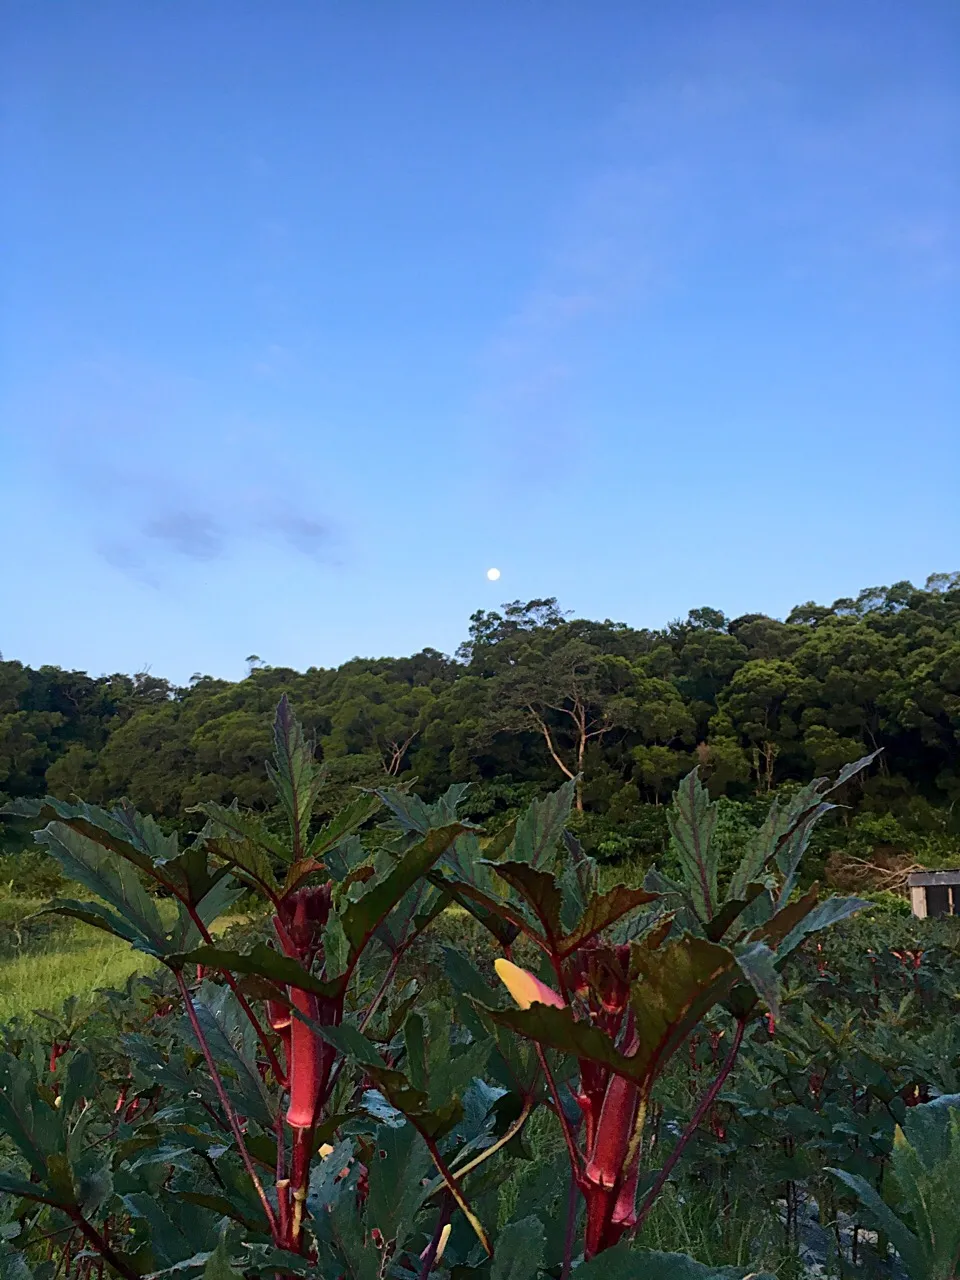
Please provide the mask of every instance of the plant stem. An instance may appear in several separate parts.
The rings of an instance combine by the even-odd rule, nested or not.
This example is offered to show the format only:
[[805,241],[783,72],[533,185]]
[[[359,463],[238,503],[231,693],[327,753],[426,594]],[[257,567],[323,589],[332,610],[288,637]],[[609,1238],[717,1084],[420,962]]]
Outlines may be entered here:
[[448,1194],[442,1207],[434,1233],[422,1256],[422,1265],[418,1275],[418,1280],[428,1280],[435,1263],[440,1244],[445,1228],[449,1222],[454,1204],[452,1197]]
[[624,1172],[630,1169],[638,1156],[645,1126],[649,1096],[645,1093],[640,1096],[637,1115],[623,1167]]
[[746,1021],[742,1018],[737,1020],[733,1042],[717,1076],[700,1101],[685,1131],[681,1136],[650,1189],[637,1215],[636,1230],[640,1229],[651,1210],[661,1190],[679,1159],[685,1147],[714,1103],[734,1064],[744,1036]]
[[415,1126],[426,1144],[436,1167],[457,1204],[468,1220],[488,1256],[493,1257],[493,1251],[485,1231],[477,1216],[472,1209],[456,1177],[446,1164],[440,1152],[435,1139],[427,1132],[411,1116],[408,1117]]
[[125,1280],[140,1280],[139,1273],[128,1264],[115,1252],[95,1226],[84,1218],[79,1208],[65,1210],[76,1226],[104,1260]]
[[[241,991],[234,975],[227,969],[212,965],[223,974],[226,981],[252,1026],[267,1057],[278,1084],[283,1090],[288,1087],[287,1076],[271,1044],[266,1032],[253,1009]],[[193,921],[207,945],[215,945],[211,934],[192,906],[185,904]]]
[[[402,945],[392,959],[384,977],[376,993],[358,1025],[358,1031],[363,1032],[375,1013],[394,978],[395,974],[406,948]],[[329,1101],[346,1060],[341,1056],[333,1068],[326,1086],[322,1100],[324,1107]]]
[[578,1179],[575,1171],[571,1168],[570,1181],[567,1202],[567,1215],[565,1228],[564,1251],[560,1280],[568,1280],[572,1269],[573,1252],[576,1230],[577,1206],[577,1197],[579,1189]]
[[175,977],[185,1003],[187,1014],[210,1073],[211,1079],[227,1118],[245,1168],[256,1190],[264,1210],[273,1238],[277,1238],[277,1224],[276,1217],[257,1174],[245,1142],[239,1121],[227,1095],[213,1056],[198,1019],[191,994],[180,970],[175,970]]
[[577,1150],[570,1125],[562,1106],[558,1089],[547,1061],[544,1049],[539,1043],[535,1042],[537,1054],[551,1093],[567,1149],[572,1173],[580,1184],[581,1158]]
[[[460,1179],[474,1170],[509,1143],[522,1129],[534,1108],[533,1097],[527,1097],[520,1115],[502,1136],[472,1159],[462,1166],[450,1165],[451,1172]],[[446,1184],[440,1178],[425,1194],[424,1201],[434,1195]]]

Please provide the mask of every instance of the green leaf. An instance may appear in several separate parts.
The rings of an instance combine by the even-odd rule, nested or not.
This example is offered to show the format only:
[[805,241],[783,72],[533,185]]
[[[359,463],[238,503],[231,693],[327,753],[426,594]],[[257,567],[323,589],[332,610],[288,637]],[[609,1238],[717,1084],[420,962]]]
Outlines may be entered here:
[[106,846],[76,831],[65,823],[57,821],[51,823],[35,836],[38,842],[44,844],[68,877],[79,882],[112,908],[130,927],[141,948],[161,956],[166,949],[166,934],[155,903],[146,892],[128,861],[119,861]]
[[638,907],[658,900],[659,895],[640,888],[630,888],[620,883],[603,894],[594,896],[590,899],[580,919],[571,933],[561,940],[560,953],[565,959],[585,943]]
[[338,812],[328,823],[319,830],[310,842],[307,857],[315,859],[321,859],[350,835],[356,832],[377,813],[382,804],[380,797],[374,793],[363,793]]
[[404,1025],[404,1040],[406,1051],[406,1069],[411,1082],[415,1088],[425,1092],[428,1088],[428,1076],[426,1062],[426,1039],[423,1019],[419,1013],[411,1012]]
[[79,920],[133,945],[137,949],[156,957],[162,957],[166,951],[165,945],[144,936],[140,930],[98,903],[94,902],[79,902],[67,899],[55,899],[36,915],[54,914]]
[[44,1179],[47,1172],[46,1155],[63,1147],[62,1118],[37,1097],[35,1078],[26,1061],[5,1053],[0,1059],[0,1131],[5,1132],[25,1158],[35,1174]]
[[45,1184],[32,1182],[9,1173],[0,1170],[0,1192],[50,1204],[59,1203],[52,1196]]
[[742,972],[759,997],[764,1001],[773,1017],[778,1019],[780,1015],[779,994],[779,976],[776,966],[776,955],[764,942],[753,942],[736,953],[736,962]]
[[349,955],[349,944],[343,929],[340,917],[332,912],[323,930],[323,950],[325,969],[332,982],[346,971]]
[[415,1087],[403,1073],[387,1066],[373,1044],[356,1028],[348,1024],[337,1026],[321,1025],[303,1016],[303,1021],[313,1028],[320,1036],[346,1056],[357,1062],[384,1093],[391,1105],[404,1114],[420,1130],[432,1138],[441,1136],[452,1128],[462,1116],[462,1106],[457,1098],[453,1098],[439,1108],[431,1109],[426,1091]]
[[718,906],[717,878],[719,855],[713,851],[712,844],[719,810],[717,805],[710,801],[709,793],[700,780],[698,770],[694,769],[682,780],[674,797],[674,803],[668,814],[668,822],[686,885],[697,914],[702,921],[711,920]]
[[482,1012],[492,1020],[548,1047],[610,1067],[616,1073],[645,1085],[654,1079],[675,1049],[711,1007],[725,997],[733,983],[737,965],[731,951],[701,939],[688,935],[655,949],[649,937],[631,946],[631,969],[640,979],[632,984],[630,998],[639,1045],[634,1055],[624,1056],[609,1037],[589,1023],[578,1021],[570,1009],[535,1003],[525,1010],[483,1008]]
[[[744,1267],[716,1267],[701,1263],[684,1254],[668,1253],[642,1248],[635,1249],[626,1244],[619,1244],[578,1267],[574,1273],[576,1280],[741,1280],[747,1273]],[[776,1280],[770,1273],[752,1270],[748,1273],[752,1280]]]
[[546,1241],[544,1225],[538,1217],[532,1215],[508,1225],[501,1233],[496,1242],[490,1280],[535,1280],[544,1265]]
[[316,759],[314,748],[305,741],[301,724],[294,716],[285,693],[278,704],[274,725],[274,764],[267,763],[267,772],[274,786],[290,827],[292,843],[292,861],[299,861],[304,857],[307,847],[307,833],[323,780],[323,774]]
[[534,867],[545,861],[556,848],[570,814],[575,792],[575,780],[570,780],[555,791],[541,800],[534,800],[517,821],[516,833],[509,850],[510,857],[514,861],[527,863]]
[[544,937],[550,950],[556,951],[559,937],[563,932],[561,919],[562,899],[561,891],[554,876],[547,872],[536,869],[528,863],[511,861],[490,863],[494,873],[517,891],[535,914],[543,930]]
[[546,1047],[606,1066],[628,1079],[640,1081],[644,1074],[644,1062],[621,1054],[610,1037],[589,1023],[578,1021],[570,1009],[545,1005],[537,1002],[525,1010],[509,1008],[495,1009],[478,1003],[479,1011],[494,1022]]
[[227,1217],[237,1222],[248,1230],[262,1234],[269,1235],[269,1228],[265,1217],[255,1220],[244,1213],[226,1196],[196,1192],[182,1191],[174,1191],[175,1198],[211,1211],[221,1216]]
[[[257,1068],[252,1029],[240,1009],[235,996],[229,988],[204,983],[198,993],[192,997],[194,1010],[202,1031],[240,1113],[255,1120],[268,1131],[275,1120],[273,1097],[266,1088]],[[185,1022],[184,1033],[194,1040],[192,1024]]]
[[429,804],[419,797],[398,788],[374,788],[373,792],[394,815],[393,826],[408,834],[425,835],[431,828],[451,825],[457,818],[457,810],[470,785],[466,783],[455,783],[450,786],[436,802]]
[[368,1221],[377,1225],[386,1240],[396,1242],[395,1254],[403,1249],[409,1238],[423,1201],[423,1180],[434,1170],[429,1153],[412,1124],[404,1124],[394,1128],[382,1126],[376,1140],[380,1158],[372,1161],[369,1167],[369,1197],[367,1207]]
[[180,963],[194,963],[237,974],[251,974],[271,980],[285,987],[289,986],[328,998],[334,998],[343,991],[340,978],[330,982],[324,982],[308,972],[299,962],[276,951],[263,943],[257,943],[248,954],[206,945],[170,958]]
[[34,1274],[31,1270],[23,1253],[14,1251],[9,1251],[0,1245],[0,1280],[34,1280]]
[[420,841],[405,852],[384,879],[371,885],[361,897],[340,912],[341,922],[353,956],[358,955],[376,928],[416,882],[429,871],[463,829],[458,823],[432,830]]
[[[128,802],[123,801],[111,812],[83,803],[69,804],[47,796],[43,801],[22,802],[8,808],[20,816],[38,817],[49,825],[58,823],[132,864],[183,901],[194,905],[207,895],[224,872],[209,872],[205,848],[199,842],[180,853],[176,833],[166,834],[152,817],[140,815]],[[42,842],[40,833],[36,833],[38,842]]]
[[59,1205],[72,1207],[77,1205],[77,1196],[73,1174],[69,1159],[65,1153],[58,1152],[47,1155],[45,1182]]
[[[740,920],[746,910],[765,891],[765,885],[755,882],[747,885],[740,897],[735,898],[729,897],[706,925],[704,931],[709,941],[720,942],[736,922]],[[741,921],[741,934],[747,927],[746,922]]]
[[118,854],[156,878],[162,878],[156,866],[157,861],[165,862],[175,857],[177,846],[176,835],[166,836],[153,819],[143,819],[125,802],[113,813],[85,803],[71,804],[49,796],[41,800],[21,800],[6,806],[0,812],[13,816],[38,818],[50,825],[56,823],[67,825],[77,833]]
[[778,960],[783,960],[808,936],[838,923],[871,904],[867,901],[855,898],[842,898],[834,896],[818,904],[793,927],[777,948]]
[[229,1253],[226,1247],[225,1235],[222,1235],[215,1249],[208,1259],[204,1268],[203,1280],[243,1280],[243,1275],[233,1267]]
[[653,1080],[672,1053],[709,1010],[727,995],[738,972],[734,955],[727,948],[687,934],[661,945],[659,930],[631,945],[631,969],[638,979],[631,987],[630,1003],[634,1012],[640,1045],[633,1061],[642,1065],[644,1079]]
[[838,1168],[827,1167],[826,1172],[831,1173],[854,1192],[863,1207],[873,1218],[878,1228],[885,1232],[899,1254],[911,1280],[923,1280],[926,1275],[923,1253],[919,1240],[883,1200],[872,1185],[860,1176]]
[[209,837],[223,836],[231,843],[225,847],[218,841],[209,846],[219,856],[246,870],[258,879],[273,880],[272,869],[267,854],[285,863],[291,862],[291,850],[266,825],[260,817],[240,810],[236,802],[228,807],[212,801],[208,801],[194,807],[188,811],[203,813],[209,820]]

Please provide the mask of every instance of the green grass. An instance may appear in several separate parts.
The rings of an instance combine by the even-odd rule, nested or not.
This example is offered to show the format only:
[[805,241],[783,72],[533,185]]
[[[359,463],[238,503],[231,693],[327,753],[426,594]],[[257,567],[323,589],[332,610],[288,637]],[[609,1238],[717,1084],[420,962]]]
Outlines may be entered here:
[[62,938],[55,949],[17,955],[0,961],[0,1024],[15,1016],[28,1017],[38,1009],[57,1011],[68,997],[76,995],[82,999],[92,996],[98,989],[121,986],[133,972],[146,972],[156,964],[151,958],[133,950],[121,941],[89,929]]
[[[0,1025],[13,1017],[27,1018],[38,1010],[57,1011],[68,997],[91,998],[99,989],[121,987],[132,974],[150,972],[158,962],[122,941],[84,923],[56,916],[33,917],[46,903],[40,899],[0,898]],[[215,934],[245,918],[237,915],[218,921],[213,928]],[[173,921],[175,906],[168,900],[159,903],[162,918]]]

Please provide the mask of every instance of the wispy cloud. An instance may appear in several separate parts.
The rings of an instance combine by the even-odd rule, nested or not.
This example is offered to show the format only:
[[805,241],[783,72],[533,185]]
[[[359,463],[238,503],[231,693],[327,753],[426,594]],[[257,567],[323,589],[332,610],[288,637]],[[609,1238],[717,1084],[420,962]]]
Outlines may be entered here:
[[869,79],[851,94],[844,59],[857,64],[859,43],[825,53],[808,32],[784,26],[741,31],[720,23],[690,53],[688,74],[674,74],[625,96],[596,127],[594,154],[545,220],[539,264],[487,345],[470,427],[474,434],[525,488],[534,475],[549,489],[559,484],[575,460],[588,452],[594,428],[580,401],[607,334],[637,323],[640,336],[666,297],[699,287],[698,272],[726,269],[735,290],[805,279],[852,297],[880,288],[933,287],[955,280],[960,262],[960,175],[950,159],[960,139],[960,94],[941,85],[919,92]]
[[86,537],[108,564],[140,582],[158,587],[180,564],[210,562],[237,554],[252,544],[273,544],[321,563],[342,562],[342,531],[312,491],[312,470],[308,464],[292,472],[284,465],[285,432],[211,408],[204,385],[115,358],[65,369],[33,412],[49,429],[31,434],[24,446],[33,459],[33,472],[44,475],[48,494],[71,513],[78,536]]
[[210,560],[222,555],[224,548],[224,531],[208,513],[180,510],[170,510],[161,513],[146,522],[142,528],[143,538],[156,540],[180,555],[199,560]]

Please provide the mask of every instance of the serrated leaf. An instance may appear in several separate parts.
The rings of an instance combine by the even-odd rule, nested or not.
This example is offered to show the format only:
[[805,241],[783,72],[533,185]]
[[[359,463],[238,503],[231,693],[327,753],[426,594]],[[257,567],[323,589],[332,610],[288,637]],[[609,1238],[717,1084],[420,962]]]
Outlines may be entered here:
[[117,913],[133,931],[139,946],[161,956],[166,948],[166,934],[155,903],[143,888],[135,872],[127,861],[117,860],[103,844],[77,832],[63,822],[52,822],[34,837],[44,844],[68,877],[82,884]]
[[575,793],[575,780],[570,780],[541,800],[534,800],[517,820],[516,832],[509,849],[510,860],[526,863],[533,867],[539,867],[555,850],[570,814]]
[[433,830],[404,853],[384,879],[371,885],[357,901],[351,903],[339,913],[343,929],[354,956],[360,952],[379,924],[400,901],[411,887],[430,870],[463,828],[458,823]]
[[717,879],[719,856],[713,849],[712,844],[719,808],[710,799],[708,790],[700,780],[698,769],[693,769],[681,782],[673,798],[673,804],[668,813],[668,823],[689,894],[699,918],[703,921],[709,921],[715,913],[718,905]]
[[736,963],[756,993],[766,1004],[775,1019],[780,1017],[779,992],[779,976],[776,966],[776,955],[764,942],[755,942],[747,945],[736,953]]
[[[291,851],[285,843],[271,831],[259,816],[241,810],[236,802],[228,807],[212,801],[207,801],[193,807],[190,811],[203,813],[208,819],[210,837],[226,837],[228,844],[225,848],[220,842],[210,844],[219,856],[233,860],[234,864],[259,875],[261,868],[272,876],[270,864],[262,860],[267,854],[285,863],[292,862]],[[237,846],[232,858],[230,848],[233,844]]]
[[571,933],[562,939],[559,952],[565,958],[574,952],[585,943],[638,907],[658,900],[659,895],[644,889],[631,888],[620,883],[601,895],[594,896],[588,903],[582,916]]
[[[715,1267],[697,1261],[685,1254],[669,1253],[643,1248],[631,1248],[629,1244],[621,1243],[601,1253],[575,1270],[576,1280],[741,1280],[748,1275],[744,1267]],[[749,1280],[777,1280],[773,1274],[750,1269]]]
[[34,1280],[34,1275],[31,1271],[24,1254],[20,1252],[8,1251],[0,1246],[0,1280]]
[[720,942],[739,920],[741,926],[738,935],[746,931],[747,925],[742,918],[747,909],[765,890],[765,885],[755,882],[747,885],[743,891],[742,896],[735,898],[728,897],[710,921],[705,924],[704,931],[709,941]]
[[546,1241],[544,1225],[538,1217],[532,1215],[508,1225],[501,1233],[496,1243],[490,1275],[491,1280],[536,1280],[544,1266]]
[[423,1200],[423,1182],[433,1167],[428,1151],[412,1124],[406,1123],[396,1127],[381,1129],[376,1140],[379,1157],[372,1162],[369,1169],[368,1221],[377,1225],[386,1241],[396,1241],[396,1252],[402,1251],[410,1236]]
[[346,971],[350,947],[338,914],[332,912],[323,930],[323,952],[326,972],[332,982]]
[[77,1205],[77,1196],[72,1168],[66,1153],[56,1152],[46,1156],[45,1182],[58,1204],[71,1207]]
[[36,1083],[27,1063],[5,1053],[0,1059],[0,1130],[7,1135],[25,1158],[35,1174],[42,1179],[46,1177],[46,1157],[51,1151],[63,1147],[60,1117],[50,1115],[51,1124],[46,1132],[39,1132],[33,1102],[36,1095]]
[[323,859],[327,853],[361,828],[375,815],[382,805],[379,795],[367,792],[361,794],[331,818],[316,834],[310,842],[307,856],[312,859]]
[[455,1097],[437,1109],[431,1109],[427,1092],[415,1087],[403,1073],[387,1065],[372,1043],[356,1028],[348,1024],[336,1027],[319,1024],[304,1018],[315,1032],[349,1058],[357,1062],[377,1085],[391,1104],[431,1137],[435,1138],[449,1131],[462,1115],[462,1105]]
[[[204,983],[197,994],[192,997],[194,1011],[204,1036],[216,1060],[226,1088],[236,1101],[240,1113],[253,1119],[268,1131],[274,1122],[274,1097],[267,1091],[256,1064],[253,1032],[229,988]],[[185,1020],[183,1034],[195,1040],[192,1024]]]
[[428,1090],[428,1075],[426,1061],[426,1039],[423,1019],[419,1013],[413,1012],[408,1016],[404,1025],[404,1040],[406,1051],[406,1070],[411,1082],[415,1088],[425,1092]]
[[790,930],[777,947],[778,961],[782,961],[793,952],[807,936],[836,924],[870,905],[867,901],[855,898],[842,898],[834,896],[816,905]]
[[33,1200],[41,1203],[54,1204],[60,1203],[52,1195],[45,1184],[31,1182],[16,1175],[0,1170],[0,1192]]
[[203,1280],[243,1280],[243,1274],[235,1269],[232,1263],[226,1246],[225,1237],[221,1236],[219,1242],[205,1264],[203,1275]]
[[194,963],[238,974],[250,974],[274,981],[284,987],[289,986],[328,998],[335,998],[342,990],[341,978],[326,982],[309,973],[299,962],[272,949],[264,943],[258,943],[246,954],[222,948],[204,945],[173,957],[178,963]]
[[131,944],[137,949],[156,958],[163,956],[166,951],[165,943],[145,936],[141,930],[97,902],[80,902],[68,899],[56,899],[36,914],[40,916],[50,914],[78,920]]
[[654,931],[637,943],[631,944],[631,971],[638,976],[631,988],[630,1003],[634,1013],[639,1044],[636,1059],[644,1064],[645,1079],[653,1080],[676,1046],[683,1041],[709,1010],[726,996],[734,982],[737,970],[733,953],[726,948],[688,934],[660,945],[660,931]]
[[267,763],[267,773],[274,786],[290,827],[293,855],[286,860],[299,861],[306,855],[308,830],[323,778],[314,750],[305,740],[300,722],[294,716],[286,693],[278,705],[274,725],[274,763]]
[[570,1009],[547,1005],[536,1002],[527,1009],[495,1009],[483,1004],[479,1006],[483,1014],[494,1022],[546,1047],[606,1066],[628,1079],[640,1080],[644,1073],[644,1064],[619,1052],[610,1037],[589,1023],[578,1021]]
[[262,1234],[269,1234],[269,1228],[265,1217],[256,1220],[243,1213],[227,1196],[178,1190],[171,1193],[175,1198],[208,1210],[219,1215],[227,1217],[237,1222],[248,1230]]
[[925,1275],[924,1257],[920,1242],[917,1237],[883,1200],[874,1187],[859,1175],[837,1168],[828,1167],[825,1171],[832,1174],[854,1192],[861,1204],[875,1220],[877,1226],[885,1233],[900,1255],[908,1275],[914,1280]]
[[537,869],[528,863],[513,861],[490,863],[493,872],[518,892],[540,923],[547,946],[552,950],[556,950],[559,936],[563,933],[561,918],[562,904],[562,894],[555,878],[551,873]]

